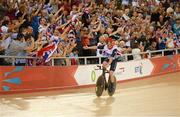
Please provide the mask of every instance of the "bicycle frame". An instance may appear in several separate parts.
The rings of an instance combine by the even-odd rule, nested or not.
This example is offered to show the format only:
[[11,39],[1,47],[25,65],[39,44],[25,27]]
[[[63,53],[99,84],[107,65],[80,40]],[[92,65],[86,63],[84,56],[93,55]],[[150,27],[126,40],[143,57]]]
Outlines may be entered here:
[[95,69],[98,70],[102,70],[102,75],[106,80],[106,78],[105,74],[110,72],[106,69],[104,68],[101,67],[103,66],[96,66],[100,69]]
[[108,86],[107,85],[106,73],[110,73],[109,72],[106,68],[102,68],[102,66],[96,66],[100,69],[97,70],[102,70],[102,72],[101,77],[102,75],[105,81],[105,90],[106,90]]

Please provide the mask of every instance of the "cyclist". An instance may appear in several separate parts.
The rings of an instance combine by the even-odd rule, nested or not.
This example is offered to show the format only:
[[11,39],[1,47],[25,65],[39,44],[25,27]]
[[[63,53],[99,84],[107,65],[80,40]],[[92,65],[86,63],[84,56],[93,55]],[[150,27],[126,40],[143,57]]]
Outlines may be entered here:
[[111,38],[107,38],[106,41],[107,43],[104,45],[99,46],[96,48],[101,49],[101,53],[103,56],[104,57],[108,57],[103,61],[103,65],[102,65],[104,69],[107,69],[110,65],[109,76],[111,82],[110,83],[112,84],[108,85],[111,87],[107,88],[111,91],[109,92],[114,92],[115,90],[115,83],[116,85],[115,79],[113,75],[114,72],[116,68],[117,64],[117,57],[122,54],[121,53],[118,49],[119,48],[115,45],[115,41]]

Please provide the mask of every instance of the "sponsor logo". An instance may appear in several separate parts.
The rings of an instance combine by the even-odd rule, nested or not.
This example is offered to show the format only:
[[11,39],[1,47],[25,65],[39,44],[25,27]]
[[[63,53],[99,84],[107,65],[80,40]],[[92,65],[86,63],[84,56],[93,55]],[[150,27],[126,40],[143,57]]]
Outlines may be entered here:
[[120,67],[116,73],[115,71],[115,75],[120,75],[124,73],[125,71],[125,67]]
[[140,65],[135,67],[135,73],[143,74],[142,71],[143,67],[142,62]]
[[125,72],[125,68],[123,67],[119,68],[119,69],[121,73]]
[[94,70],[91,72],[91,79],[94,83],[96,79],[96,74]]

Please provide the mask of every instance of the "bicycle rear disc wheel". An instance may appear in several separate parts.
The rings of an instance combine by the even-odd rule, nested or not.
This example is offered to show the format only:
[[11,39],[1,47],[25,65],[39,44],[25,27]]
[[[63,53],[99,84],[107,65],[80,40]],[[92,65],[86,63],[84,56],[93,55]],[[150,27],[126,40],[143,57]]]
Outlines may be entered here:
[[[108,94],[109,96],[113,96],[115,92],[116,88],[116,81],[117,83],[116,78],[114,75],[114,78],[115,80],[113,84],[111,82],[109,77],[108,82]],[[113,87],[114,87],[113,90],[111,85],[115,85]]]
[[104,90],[105,86],[105,80],[103,76],[101,76],[103,75],[99,76],[97,82],[96,81],[96,86],[95,91],[97,96],[100,97],[102,94]]

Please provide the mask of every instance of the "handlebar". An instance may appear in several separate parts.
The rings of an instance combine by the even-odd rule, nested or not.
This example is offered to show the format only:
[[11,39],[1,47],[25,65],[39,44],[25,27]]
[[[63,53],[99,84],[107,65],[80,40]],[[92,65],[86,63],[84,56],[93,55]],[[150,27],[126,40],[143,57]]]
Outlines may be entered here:
[[110,71],[104,68],[100,65],[97,65],[98,69],[94,69],[97,70],[102,70],[106,73],[110,73],[108,72]]

